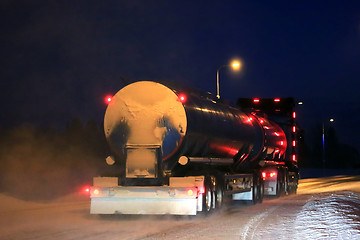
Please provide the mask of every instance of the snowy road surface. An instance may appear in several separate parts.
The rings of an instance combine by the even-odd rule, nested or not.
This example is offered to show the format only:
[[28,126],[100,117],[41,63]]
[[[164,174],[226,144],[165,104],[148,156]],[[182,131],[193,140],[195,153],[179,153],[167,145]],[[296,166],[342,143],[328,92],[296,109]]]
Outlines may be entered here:
[[147,216],[143,217],[131,216],[111,216],[105,218],[89,214],[89,199],[76,195],[48,203],[26,202],[4,194],[0,194],[0,239],[8,240],[15,239],[50,239],[54,240],[83,239],[99,239],[103,240],[110,239],[263,239],[360,239],[360,176],[340,176],[327,178],[301,180],[297,195],[283,197],[278,199],[266,199],[261,205],[248,205],[234,204],[210,216],[193,218],[165,216]]

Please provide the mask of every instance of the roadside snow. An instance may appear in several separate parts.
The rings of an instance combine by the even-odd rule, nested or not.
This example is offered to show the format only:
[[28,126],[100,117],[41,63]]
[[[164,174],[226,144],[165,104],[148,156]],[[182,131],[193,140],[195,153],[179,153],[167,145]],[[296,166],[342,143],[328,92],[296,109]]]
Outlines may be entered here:
[[302,211],[299,213],[296,219],[294,228],[296,233],[295,239],[360,239],[360,228],[359,224],[360,218],[360,195],[350,192],[345,192],[343,193],[335,193],[331,194],[326,197],[323,196],[319,197],[315,196],[307,203],[302,207]]

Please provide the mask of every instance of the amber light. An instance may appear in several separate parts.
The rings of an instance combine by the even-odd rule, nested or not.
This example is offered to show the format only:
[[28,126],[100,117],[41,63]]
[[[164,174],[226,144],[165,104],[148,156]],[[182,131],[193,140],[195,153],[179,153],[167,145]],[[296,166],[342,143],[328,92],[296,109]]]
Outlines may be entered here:
[[192,189],[188,189],[187,192],[188,195],[191,196],[193,195],[193,190]]
[[99,195],[100,194],[100,190],[96,188],[92,190],[92,194],[95,195]]

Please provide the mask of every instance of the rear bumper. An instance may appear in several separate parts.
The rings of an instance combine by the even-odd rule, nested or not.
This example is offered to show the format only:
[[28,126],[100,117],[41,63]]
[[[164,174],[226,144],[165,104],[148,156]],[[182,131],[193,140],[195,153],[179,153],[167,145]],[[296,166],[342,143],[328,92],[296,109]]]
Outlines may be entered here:
[[90,193],[91,201],[90,214],[154,214],[191,215],[196,215],[197,211],[202,211],[202,194],[199,194],[199,189],[202,185],[203,177],[187,177],[185,178],[175,178],[171,180],[171,186],[117,186],[117,178],[94,178],[94,187],[92,187]]
[[182,199],[178,198],[174,199],[170,199],[144,198],[132,198],[110,197],[105,197],[101,198],[91,198],[91,206],[90,213],[93,214],[154,214],[158,215],[159,214],[163,215],[167,214],[176,215],[196,215],[197,205],[197,199]]

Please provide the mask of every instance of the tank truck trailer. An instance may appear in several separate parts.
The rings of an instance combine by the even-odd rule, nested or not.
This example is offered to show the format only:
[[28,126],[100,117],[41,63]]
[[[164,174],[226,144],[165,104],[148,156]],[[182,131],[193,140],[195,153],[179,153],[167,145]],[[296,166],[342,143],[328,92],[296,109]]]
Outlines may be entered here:
[[206,94],[180,89],[175,89],[156,82],[142,81],[127,85],[116,93],[107,107],[104,120],[105,135],[114,155],[106,159],[107,163],[120,170],[117,175],[109,177],[95,177],[90,191],[91,205],[90,214],[156,214],[195,215],[200,212],[207,213],[222,207],[225,199],[253,201],[253,204],[262,202],[264,195],[280,195],[296,193],[299,175],[297,166],[296,135],[297,128],[295,121],[294,103],[292,99],[238,99],[238,107],[233,107],[212,99]]

